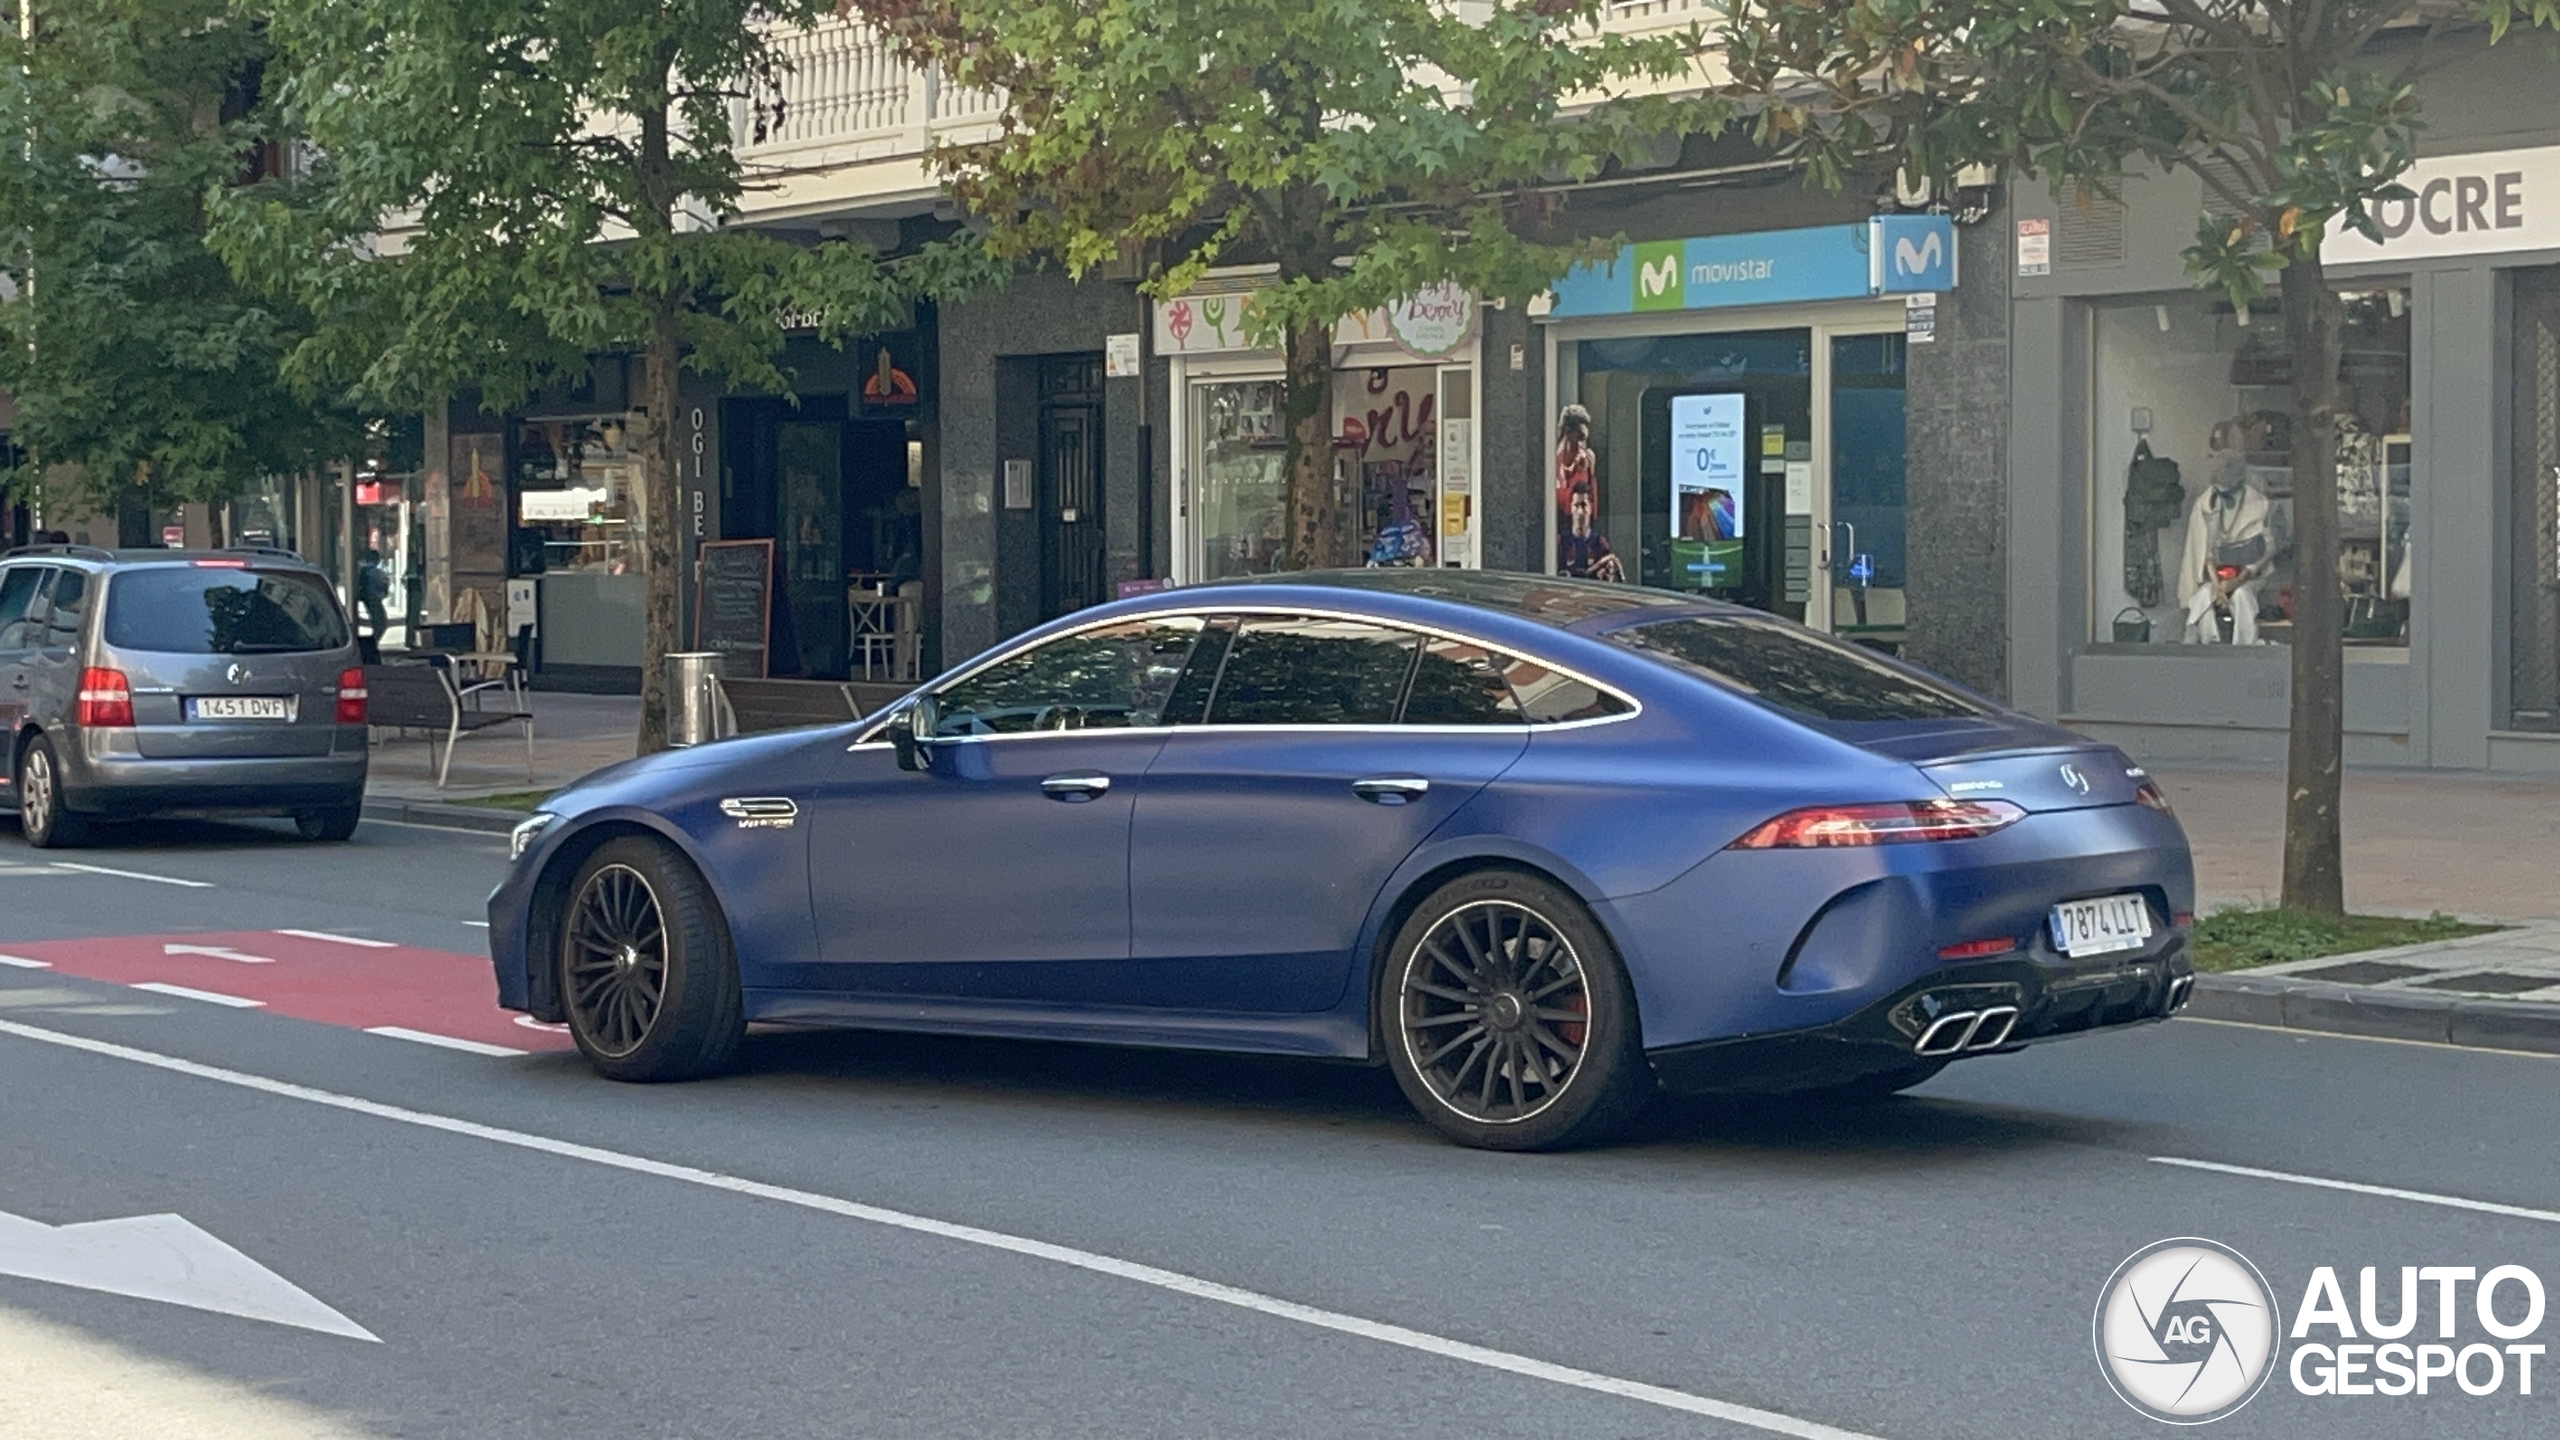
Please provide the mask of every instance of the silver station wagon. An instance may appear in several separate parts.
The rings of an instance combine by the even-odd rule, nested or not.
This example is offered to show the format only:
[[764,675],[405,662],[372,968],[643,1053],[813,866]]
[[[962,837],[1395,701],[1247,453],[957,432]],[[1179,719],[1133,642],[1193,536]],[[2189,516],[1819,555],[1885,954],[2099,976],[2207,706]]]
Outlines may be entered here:
[[367,769],[366,690],[351,626],[324,573],[282,550],[113,550],[51,544],[0,555],[0,769],[0,792],[15,804],[27,843],[42,848],[81,844],[97,821],[174,814],[290,815],[306,840],[345,840],[358,824]]

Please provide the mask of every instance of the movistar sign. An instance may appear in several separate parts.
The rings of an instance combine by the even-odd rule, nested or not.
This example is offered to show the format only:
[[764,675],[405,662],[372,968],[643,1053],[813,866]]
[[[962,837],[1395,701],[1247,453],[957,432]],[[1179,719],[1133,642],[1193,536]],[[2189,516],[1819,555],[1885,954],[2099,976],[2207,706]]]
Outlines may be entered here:
[[1637,243],[1624,247],[1615,260],[1578,267],[1554,287],[1554,317],[1740,307],[1945,290],[1955,288],[1955,232],[1944,215],[1880,216],[1868,223]]

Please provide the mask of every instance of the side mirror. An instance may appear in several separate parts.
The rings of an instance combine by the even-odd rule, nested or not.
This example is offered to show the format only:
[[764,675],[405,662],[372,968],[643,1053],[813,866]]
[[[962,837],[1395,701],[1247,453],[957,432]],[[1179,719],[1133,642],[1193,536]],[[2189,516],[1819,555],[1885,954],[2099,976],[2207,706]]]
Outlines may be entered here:
[[929,770],[927,749],[938,728],[938,705],[930,695],[921,695],[890,717],[886,734],[896,754],[899,768],[909,771]]

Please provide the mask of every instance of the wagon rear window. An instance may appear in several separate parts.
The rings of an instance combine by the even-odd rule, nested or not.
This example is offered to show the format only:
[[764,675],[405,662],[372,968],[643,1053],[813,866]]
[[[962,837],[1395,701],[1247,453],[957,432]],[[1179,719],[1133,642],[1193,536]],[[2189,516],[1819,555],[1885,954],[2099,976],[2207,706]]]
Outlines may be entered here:
[[1990,713],[1987,707],[1956,690],[1889,663],[1854,645],[1793,626],[1724,616],[1696,616],[1624,627],[1608,634],[1611,641],[1705,675],[1779,707],[1820,720],[1844,722],[1940,720],[1978,717]]
[[349,631],[334,596],[314,577],[296,573],[190,566],[137,569],[116,576],[111,584],[106,621],[106,643],[119,649],[178,654],[244,654],[334,650],[349,644]]

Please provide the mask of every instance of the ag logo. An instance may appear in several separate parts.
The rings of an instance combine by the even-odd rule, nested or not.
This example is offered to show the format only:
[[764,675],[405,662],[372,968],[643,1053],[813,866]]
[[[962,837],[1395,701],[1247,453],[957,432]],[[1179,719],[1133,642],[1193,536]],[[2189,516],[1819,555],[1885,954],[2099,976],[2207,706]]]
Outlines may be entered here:
[[2094,1319],[2094,1342],[2101,1369],[2119,1396],[2138,1411],[2167,1423],[2189,1425],[2218,1420],[2248,1404],[2272,1373],[2281,1337],[2278,1310],[2262,1274],[2241,1254],[2208,1239],[2180,1238],[2155,1242],[2122,1263],[2102,1291]]

